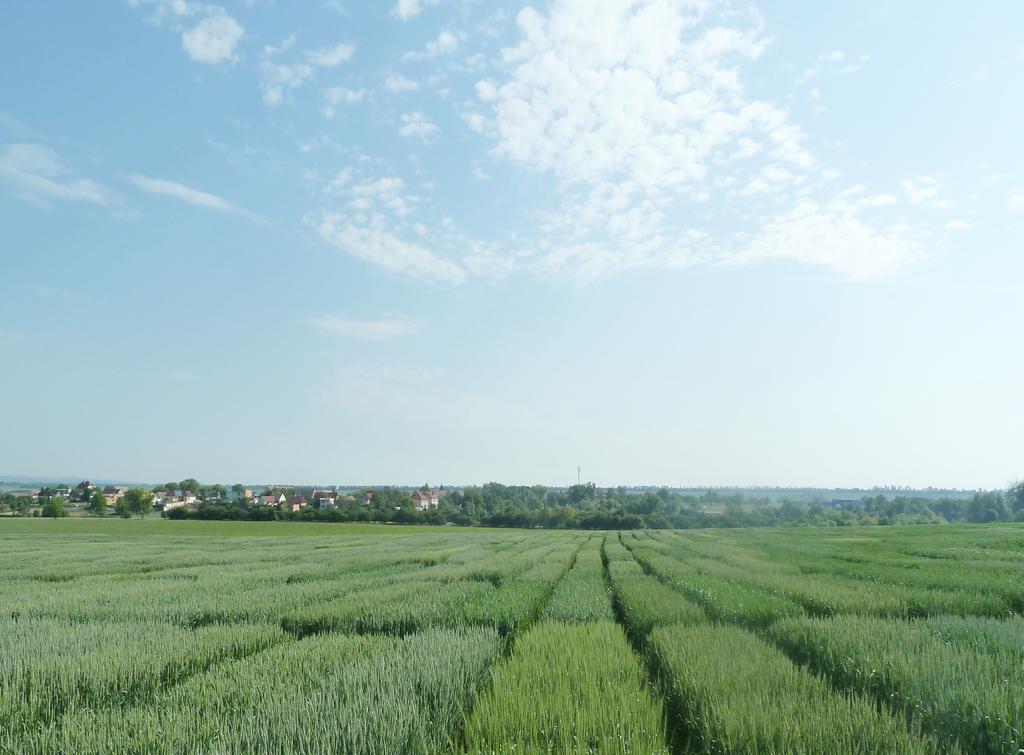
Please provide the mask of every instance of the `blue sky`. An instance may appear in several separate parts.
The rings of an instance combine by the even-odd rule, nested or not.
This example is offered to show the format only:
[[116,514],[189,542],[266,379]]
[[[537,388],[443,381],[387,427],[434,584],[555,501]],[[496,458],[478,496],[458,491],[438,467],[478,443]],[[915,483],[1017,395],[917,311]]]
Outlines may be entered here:
[[97,478],[400,483],[571,482],[577,467],[600,484],[916,485],[996,487],[1022,475],[1024,232],[1024,7],[1019,3],[809,3],[700,0],[557,0],[529,5],[459,0],[210,3],[190,0],[39,1],[6,7],[0,30],[0,354],[0,474],[83,474]]

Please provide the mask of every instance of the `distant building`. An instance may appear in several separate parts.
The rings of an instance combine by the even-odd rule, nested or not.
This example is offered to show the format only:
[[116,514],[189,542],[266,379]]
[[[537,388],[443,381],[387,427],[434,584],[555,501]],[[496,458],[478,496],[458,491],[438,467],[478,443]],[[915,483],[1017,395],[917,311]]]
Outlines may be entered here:
[[428,491],[417,491],[412,494],[412,499],[414,507],[416,511],[424,511],[438,508],[442,495],[441,491],[434,490]]
[[328,490],[318,490],[313,493],[312,498],[313,504],[321,510],[323,510],[337,507],[339,497],[337,492]]
[[[107,486],[102,489],[103,494],[106,499],[108,504],[115,504],[123,498],[128,491],[128,487],[122,486]],[[156,498],[156,494],[154,494],[154,501]]]
[[[308,507],[308,501],[300,496],[290,498],[287,502],[289,509],[292,513],[297,513],[307,507]],[[322,504],[320,508],[323,508]]]
[[287,502],[287,498],[284,494],[278,493],[270,493],[259,496],[258,501],[259,505],[264,506],[278,506]]
[[78,500],[87,500],[96,487],[90,480],[84,480],[75,487],[75,495]]

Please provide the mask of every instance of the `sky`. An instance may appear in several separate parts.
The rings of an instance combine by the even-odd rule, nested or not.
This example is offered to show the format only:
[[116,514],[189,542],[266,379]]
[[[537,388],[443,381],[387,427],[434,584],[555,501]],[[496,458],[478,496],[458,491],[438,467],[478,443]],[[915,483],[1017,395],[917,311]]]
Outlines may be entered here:
[[1024,143],[1024,3],[1000,0],[980,5],[919,0],[813,3],[790,0],[536,0],[531,4],[464,0],[310,1],[112,0],[88,3],[37,1],[5,5],[0,38],[0,473],[156,481],[193,477],[208,481],[431,484],[575,483],[577,470],[598,484],[1001,487],[1024,474]]

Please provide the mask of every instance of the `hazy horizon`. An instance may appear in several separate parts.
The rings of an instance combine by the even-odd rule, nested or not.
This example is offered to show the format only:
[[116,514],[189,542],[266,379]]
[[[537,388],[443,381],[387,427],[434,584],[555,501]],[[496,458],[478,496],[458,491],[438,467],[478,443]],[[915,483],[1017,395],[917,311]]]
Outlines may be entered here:
[[582,475],[603,485],[1001,488],[1024,475],[1019,428],[1024,426],[1024,309],[1024,152],[1021,148],[1024,5],[1003,1],[981,7],[889,2],[797,6],[778,0],[607,0],[325,2],[303,5],[252,0],[126,0],[97,4],[42,1],[6,7],[0,42],[5,77],[0,110],[0,418],[0,467],[26,472],[79,471],[101,479],[304,480],[327,485],[343,479],[567,485]]

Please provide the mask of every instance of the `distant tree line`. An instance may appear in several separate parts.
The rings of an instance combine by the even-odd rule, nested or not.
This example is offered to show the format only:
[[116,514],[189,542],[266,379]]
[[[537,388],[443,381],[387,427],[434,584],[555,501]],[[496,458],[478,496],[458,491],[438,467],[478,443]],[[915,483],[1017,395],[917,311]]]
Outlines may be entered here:
[[[875,495],[853,500],[807,501],[761,497],[744,493],[709,490],[702,493],[682,493],[666,489],[638,492],[621,488],[598,489],[592,482],[558,490],[540,486],[510,486],[494,483],[454,491],[444,496],[436,509],[417,511],[410,492],[389,487],[358,490],[336,507],[321,509],[310,506],[292,513],[287,507],[263,506],[240,495],[244,487],[203,486],[191,479],[162,487],[198,493],[199,504],[162,512],[169,519],[354,522],[571,529],[639,529],[777,526],[841,526],[1024,521],[1024,482],[1016,483],[1004,491],[980,492],[966,498]],[[17,516],[67,517],[67,502],[52,489],[44,488],[38,499],[0,492],[0,511]],[[113,513],[123,517],[144,516],[152,510],[152,493],[133,487],[117,502]],[[86,513],[104,516],[111,509],[98,489],[85,504]],[[294,489],[274,488],[289,497],[302,492]]]
[[[194,508],[178,508],[165,513],[167,518],[352,522],[389,522],[399,524],[441,524],[564,529],[637,529],[790,526],[841,526],[1024,521],[1024,481],[1004,491],[980,492],[968,498],[896,496],[878,495],[850,501],[810,502],[767,498],[710,490],[700,494],[675,492],[664,489],[636,494],[623,488],[599,489],[590,482],[559,491],[541,486],[508,486],[496,483],[454,491],[443,498],[437,509],[416,512],[410,493],[392,488],[379,488],[354,494],[354,502],[322,510],[310,507],[297,512],[240,501],[215,500],[201,503]],[[364,493],[373,492],[368,505]]]

